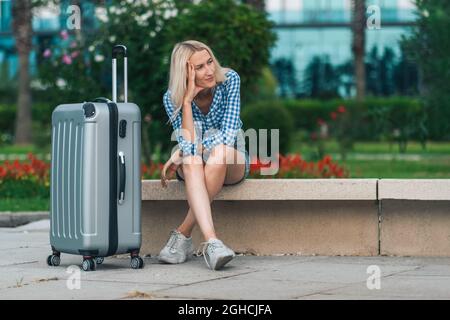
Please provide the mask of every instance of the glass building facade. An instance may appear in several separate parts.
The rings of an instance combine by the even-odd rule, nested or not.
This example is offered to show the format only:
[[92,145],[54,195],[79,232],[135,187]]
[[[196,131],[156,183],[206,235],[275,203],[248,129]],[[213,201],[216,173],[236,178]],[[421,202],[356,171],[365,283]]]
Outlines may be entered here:
[[[278,59],[283,58],[292,62],[295,72],[295,77],[301,91],[305,76],[305,70],[315,56],[326,56],[328,61],[333,65],[339,65],[352,60],[351,46],[352,42],[351,21],[351,0],[266,0],[266,7],[269,17],[276,25],[275,29],[278,36],[278,42],[272,51],[271,58],[272,63]],[[415,7],[411,0],[365,0],[368,7],[372,5],[379,7],[380,29],[366,29],[366,53],[376,47],[380,53],[386,48],[392,49],[398,58],[400,54],[399,40],[409,32],[410,27],[414,25],[415,17],[414,13]],[[370,10],[366,15],[370,16],[374,11]]]
[[[271,59],[272,64],[277,60],[283,58],[290,62],[293,66],[295,80],[301,93],[305,76],[305,70],[315,56],[326,56],[331,65],[339,65],[352,60],[351,44],[352,36],[350,27],[351,15],[351,0],[266,0],[266,10],[270,19],[275,22],[275,31],[278,36],[278,41],[272,50]],[[380,29],[366,30],[366,53],[376,46],[381,51],[387,47],[392,49],[398,57],[400,53],[398,41],[414,23],[414,6],[411,0],[366,0],[367,6],[374,5],[380,7]],[[31,72],[34,73],[39,59],[36,55],[36,51],[41,53],[46,44],[58,42],[60,30],[66,29],[65,24],[68,16],[67,9],[71,1],[63,0],[60,5],[40,8],[33,12],[33,42],[35,50],[30,57]],[[18,69],[18,60],[15,51],[12,29],[11,0],[0,0],[0,77],[1,81],[14,78]],[[82,22],[84,30],[95,27],[95,5],[90,1],[82,1]]]

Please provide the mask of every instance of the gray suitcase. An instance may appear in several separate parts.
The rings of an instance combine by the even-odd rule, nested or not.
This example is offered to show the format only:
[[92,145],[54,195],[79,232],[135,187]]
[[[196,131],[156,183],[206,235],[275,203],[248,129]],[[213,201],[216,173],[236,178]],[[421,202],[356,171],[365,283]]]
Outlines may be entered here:
[[[131,267],[135,269],[143,268],[143,261],[139,254],[141,243],[141,166],[140,162],[141,134],[141,118],[139,106],[127,102],[127,52],[125,46],[118,45],[113,48],[112,60],[113,74],[113,101],[103,98],[98,98],[91,102],[58,105],[52,113],[51,205],[50,210],[50,242],[53,253],[46,259],[49,266],[58,266],[60,262],[60,253],[83,255],[82,269],[86,271],[95,270],[97,264],[101,264],[106,256],[129,253],[131,257]],[[120,53],[124,55],[124,103],[117,103],[117,57]]]

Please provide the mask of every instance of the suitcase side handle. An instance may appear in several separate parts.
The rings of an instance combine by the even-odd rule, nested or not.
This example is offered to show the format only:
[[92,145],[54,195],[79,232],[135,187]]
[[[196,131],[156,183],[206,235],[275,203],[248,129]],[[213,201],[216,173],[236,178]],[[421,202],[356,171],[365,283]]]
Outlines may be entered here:
[[127,72],[128,67],[127,66],[127,48],[123,45],[116,45],[113,47],[112,54],[112,98],[113,102],[117,102],[117,56],[121,53],[123,54],[124,58],[124,102],[126,103],[128,99],[127,98],[128,93]]
[[118,200],[119,204],[123,204],[125,196],[125,192],[126,174],[126,170],[124,153],[121,150],[118,155],[119,155],[119,198]]

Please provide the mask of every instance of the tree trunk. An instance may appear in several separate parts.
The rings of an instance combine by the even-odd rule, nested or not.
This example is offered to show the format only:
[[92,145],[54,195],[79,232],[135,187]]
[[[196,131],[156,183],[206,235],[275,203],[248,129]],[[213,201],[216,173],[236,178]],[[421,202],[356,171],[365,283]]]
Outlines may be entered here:
[[365,57],[365,20],[366,22],[365,15],[366,11],[365,0],[352,0],[352,29],[353,37],[352,50],[354,58],[354,72],[356,83],[356,96],[358,101],[364,100],[365,96],[366,82]]
[[15,128],[15,144],[30,144],[32,135],[31,130],[32,123],[31,118],[31,93],[30,86],[29,63],[29,58],[32,42],[32,23],[31,0],[23,0],[21,1],[14,1],[12,4],[13,32],[16,43],[16,48],[19,58],[19,80],[18,91],[17,108]]

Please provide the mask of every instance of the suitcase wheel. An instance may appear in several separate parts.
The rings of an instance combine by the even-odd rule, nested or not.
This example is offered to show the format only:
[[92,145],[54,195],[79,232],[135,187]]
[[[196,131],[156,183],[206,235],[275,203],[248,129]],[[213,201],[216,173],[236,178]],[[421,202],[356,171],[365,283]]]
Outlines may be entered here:
[[138,256],[135,256],[131,258],[131,264],[130,262],[131,268],[135,269],[139,269],[143,268],[144,264],[144,262],[142,258]]
[[104,257],[96,257],[95,259],[95,263],[98,265],[103,263],[104,261]]
[[94,259],[90,258],[86,258],[88,259],[84,259],[82,265],[82,269],[85,271],[95,271],[96,267]]
[[47,260],[47,264],[50,266],[59,266],[60,264],[60,259],[59,255],[57,255],[51,254],[53,255],[48,256]]

